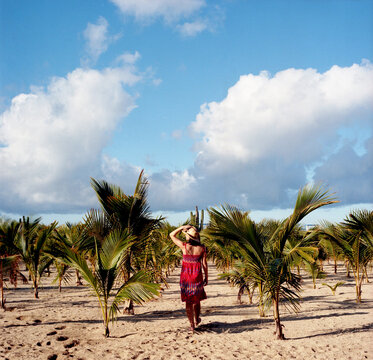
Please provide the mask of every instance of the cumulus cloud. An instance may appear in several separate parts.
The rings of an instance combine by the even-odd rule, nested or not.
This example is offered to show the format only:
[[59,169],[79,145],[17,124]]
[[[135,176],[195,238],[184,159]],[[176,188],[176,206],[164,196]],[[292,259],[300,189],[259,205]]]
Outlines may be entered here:
[[94,204],[94,196],[89,185],[89,176],[102,177],[104,170],[109,169],[115,174],[115,164],[104,158],[102,152],[117,125],[135,106],[135,97],[125,89],[142,79],[131,67],[122,66],[115,68],[108,68],[101,71],[90,69],[76,69],[65,77],[54,77],[46,89],[36,88],[26,94],[20,94],[12,99],[11,106],[0,115],[0,188],[1,210],[10,213],[49,212],[70,212],[83,211]]
[[206,5],[204,0],[111,0],[120,10],[124,14],[134,16],[137,20],[146,21],[159,17],[163,18],[166,22],[176,21],[180,18],[189,16]]
[[133,52],[135,53],[126,52],[121,55],[117,57],[117,62],[121,62],[125,64],[134,64],[141,56],[138,51]]
[[86,51],[93,61],[96,61],[102,53],[106,51],[110,43],[118,39],[121,35],[110,36],[108,33],[108,23],[106,19],[101,16],[98,20],[96,24],[89,23],[83,33],[84,37],[87,42],[86,47]]
[[[311,173],[313,181],[321,181],[335,191],[344,204],[373,202],[373,137],[373,65],[368,61],[348,67],[334,66],[323,74],[314,69],[288,69],[272,75],[266,72],[244,75],[229,89],[225,98],[219,102],[203,104],[190,129],[196,140],[194,146],[196,157],[192,167],[178,171],[164,170],[148,175],[150,182],[149,196],[152,211],[180,211],[191,209],[196,205],[202,207],[218,205],[225,202],[247,209],[265,210],[275,208],[287,208],[293,205],[296,190],[307,182]],[[135,97],[125,88],[141,80],[133,63],[139,57],[135,54],[123,56],[120,66],[103,70],[77,69],[63,78],[55,78],[46,89],[33,89],[29,94],[21,94],[14,98],[10,107],[0,117],[0,198],[3,212],[16,213],[36,210],[40,212],[68,212],[83,211],[96,203],[89,185],[89,176],[103,178],[122,187],[127,192],[132,192],[140,170],[136,165],[127,164],[105,155],[103,151],[117,125],[135,106]]]
[[197,20],[193,22],[186,22],[182,25],[178,25],[177,28],[183,36],[190,37],[194,36],[203,31],[207,29],[208,25],[207,21],[201,20]]
[[[203,104],[199,113],[190,127],[195,136],[200,137],[193,147],[197,154],[194,166],[188,170],[190,180],[186,189],[161,186],[162,181],[175,182],[175,178],[185,179],[185,171],[157,178],[153,187],[156,194],[162,187],[163,195],[169,193],[169,200],[178,199],[177,191],[184,202],[173,202],[169,210],[184,210],[197,204],[205,206],[228,202],[249,209],[268,209],[292,206],[296,190],[308,181],[308,168],[314,167],[314,181],[321,180],[348,203],[373,202],[372,171],[372,146],[367,144],[365,155],[359,155],[352,150],[359,139],[340,147],[341,129],[347,131],[351,127],[373,128],[373,65],[369,61],[347,67],[334,66],[323,74],[314,69],[288,69],[272,75],[266,72],[244,75],[229,89],[226,97],[222,101]],[[348,161],[349,165],[343,165],[344,161]],[[189,197],[183,193],[187,189]],[[366,143],[371,144],[371,139]]]
[[207,6],[206,0],[111,0],[120,10],[125,16],[133,16],[135,19],[143,24],[150,24],[157,19],[161,19],[168,25],[174,27],[183,37],[192,37],[204,31],[214,31],[216,27],[221,24],[224,17],[222,9],[218,6]]

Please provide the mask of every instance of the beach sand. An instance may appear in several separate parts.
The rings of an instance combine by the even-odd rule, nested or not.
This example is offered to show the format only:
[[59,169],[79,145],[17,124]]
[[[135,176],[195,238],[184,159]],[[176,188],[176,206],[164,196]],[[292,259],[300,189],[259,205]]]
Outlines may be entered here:
[[[304,278],[301,307],[298,314],[288,312],[285,308],[281,308],[282,319],[286,341],[275,341],[273,320],[269,309],[266,318],[259,318],[257,305],[248,305],[248,296],[243,297],[244,304],[240,305],[236,303],[237,289],[231,287],[224,281],[217,278],[218,271],[210,264],[210,281],[206,289],[208,299],[202,302],[202,322],[198,332],[190,334],[183,303],[181,302],[178,283],[180,267],[169,278],[169,288],[164,291],[161,298],[136,307],[134,316],[120,314],[117,322],[110,327],[111,337],[105,338],[98,302],[87,287],[65,286],[59,294],[57,287],[51,284],[52,276],[43,278],[39,295],[41,299],[34,299],[30,284],[20,284],[16,290],[10,287],[6,290],[7,311],[0,311],[1,338],[0,343],[0,359],[185,359],[326,359],[350,360],[373,359],[373,282],[363,284],[363,302],[358,306],[355,301],[355,289],[353,279],[345,278],[345,271],[341,264],[335,276],[331,265],[327,265],[328,279],[317,281],[317,289],[313,290],[311,278]],[[347,282],[338,288],[335,297],[322,282],[333,284],[341,280]]]

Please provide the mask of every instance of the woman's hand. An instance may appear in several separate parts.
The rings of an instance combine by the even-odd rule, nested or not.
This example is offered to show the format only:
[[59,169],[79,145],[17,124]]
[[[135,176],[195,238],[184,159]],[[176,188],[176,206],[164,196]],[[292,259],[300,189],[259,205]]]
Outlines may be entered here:
[[204,287],[205,286],[208,285],[208,280],[206,277],[203,282]]
[[184,225],[180,227],[182,232],[186,232],[191,228],[193,227],[190,225]]

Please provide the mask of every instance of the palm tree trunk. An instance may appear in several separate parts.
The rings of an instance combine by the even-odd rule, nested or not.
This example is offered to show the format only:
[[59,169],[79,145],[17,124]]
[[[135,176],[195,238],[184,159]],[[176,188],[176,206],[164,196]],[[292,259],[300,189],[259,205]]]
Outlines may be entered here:
[[261,283],[258,284],[259,298],[259,305],[258,303],[259,311],[259,316],[261,317],[265,317],[265,314],[263,300],[263,287],[262,289],[263,284]]
[[346,266],[346,277],[350,278],[351,277],[350,272],[350,263],[347,261],[345,262]]
[[124,309],[124,313],[128,314],[129,315],[134,315],[134,305],[132,300],[129,301],[129,306]]
[[35,298],[39,298],[38,293],[38,284],[36,278],[34,278],[33,281],[34,292],[34,296]]
[[78,270],[76,268],[75,272],[76,270],[76,285],[78,286],[83,285],[82,280],[81,282],[81,277]]
[[242,304],[241,296],[243,295],[244,291],[244,286],[241,286],[239,289],[237,297],[237,302],[240,304]]
[[367,266],[364,266],[363,269],[363,273],[367,283],[368,283],[370,282],[368,276],[367,270]]
[[276,339],[279,340],[284,340],[285,338],[283,333],[282,330],[283,325],[282,325],[280,320],[279,305],[279,294],[277,290],[275,299],[273,299],[274,316],[275,324],[275,329]]
[[360,274],[359,267],[356,267],[356,269],[354,268],[353,270],[355,282],[356,298],[356,302],[359,303],[361,302],[361,286],[363,278],[363,275],[361,278]]
[[[131,276],[131,254],[130,252],[126,265],[126,275],[127,277],[126,282]],[[134,315],[134,305],[132,300],[129,301],[129,306],[124,309],[124,313],[126,313],[130,315]]]
[[254,287],[251,291],[250,288],[251,287],[246,288],[248,289],[249,300],[249,304],[252,305],[253,303],[252,298],[253,300]]
[[1,308],[5,310],[5,306],[4,293],[4,284],[2,268],[0,266],[0,279],[1,295]]
[[105,299],[105,303],[104,306],[105,308],[104,313],[104,317],[105,333],[105,337],[109,337],[110,336],[109,327],[109,321],[107,305],[107,299]]

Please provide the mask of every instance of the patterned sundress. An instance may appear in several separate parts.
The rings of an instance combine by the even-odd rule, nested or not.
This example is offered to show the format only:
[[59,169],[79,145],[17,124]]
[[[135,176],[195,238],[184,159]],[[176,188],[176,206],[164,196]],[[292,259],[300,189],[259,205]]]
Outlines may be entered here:
[[181,299],[184,303],[185,302],[197,303],[207,298],[205,293],[203,284],[202,265],[201,263],[204,253],[200,255],[183,255],[182,268],[180,277]]

